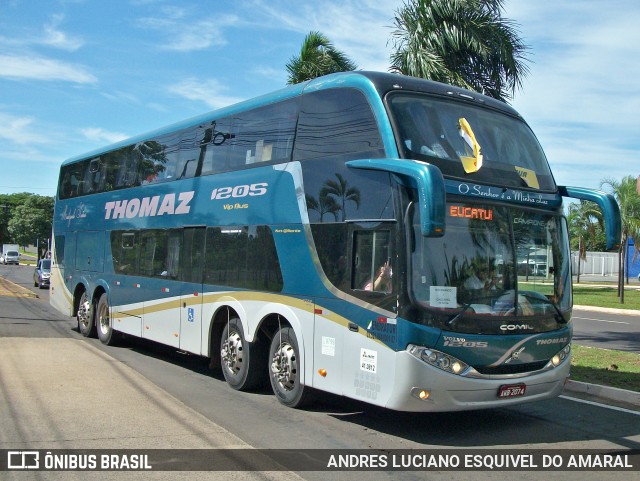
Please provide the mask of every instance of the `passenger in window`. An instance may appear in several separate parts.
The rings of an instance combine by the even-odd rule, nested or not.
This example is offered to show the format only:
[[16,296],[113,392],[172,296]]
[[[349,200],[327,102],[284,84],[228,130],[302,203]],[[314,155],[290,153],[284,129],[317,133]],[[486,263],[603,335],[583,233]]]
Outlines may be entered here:
[[391,281],[393,273],[389,262],[387,260],[378,270],[378,272],[375,278],[368,281],[363,288],[364,290],[369,291],[383,292],[390,293],[392,285]]

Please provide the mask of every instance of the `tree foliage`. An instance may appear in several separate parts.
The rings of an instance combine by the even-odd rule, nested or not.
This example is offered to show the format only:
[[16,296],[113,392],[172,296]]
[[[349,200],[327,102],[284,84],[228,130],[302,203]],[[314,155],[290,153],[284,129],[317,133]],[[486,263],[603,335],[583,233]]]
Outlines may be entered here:
[[482,93],[504,101],[511,99],[516,89],[520,88],[528,70],[525,63],[527,47],[519,37],[516,23],[502,16],[503,0],[408,0],[395,14],[392,40],[394,51],[391,56],[391,71],[455,85]]
[[300,54],[292,57],[286,66],[288,73],[288,84],[294,84],[332,73],[347,71],[352,71],[357,69],[357,65],[353,62],[342,52],[334,47],[328,38],[320,32],[312,31],[305,38],[301,48]]
[[627,249],[628,241],[630,237],[637,241],[635,243],[635,256],[640,252],[640,215],[640,196],[637,189],[637,179],[631,176],[626,176],[620,181],[608,177],[601,182],[601,187],[610,189],[617,201],[620,209],[621,221],[622,226],[621,233],[621,244],[619,252],[619,294],[622,304],[624,301],[624,281]]
[[[569,207],[567,219],[572,250],[578,252],[579,259],[586,260],[586,251],[603,251],[605,247],[604,229],[602,213],[595,203],[587,201],[580,201],[579,203],[571,204]],[[577,278],[577,282],[580,283],[580,264],[578,260]]]
[[7,218],[6,229],[3,233],[2,243],[14,243],[24,246],[39,243],[46,246],[47,240],[51,238],[54,203],[53,197],[48,197],[31,194],[21,193],[0,197],[0,202],[8,202],[9,209],[4,209],[4,214]]

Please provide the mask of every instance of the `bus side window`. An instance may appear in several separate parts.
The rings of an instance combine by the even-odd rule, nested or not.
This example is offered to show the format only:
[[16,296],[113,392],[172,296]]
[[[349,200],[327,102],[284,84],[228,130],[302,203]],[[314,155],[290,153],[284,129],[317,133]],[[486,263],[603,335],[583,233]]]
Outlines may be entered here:
[[297,117],[297,99],[293,99],[240,114],[234,117],[233,121],[232,136],[230,144],[229,169],[237,169],[243,166],[264,162],[281,161],[289,161],[291,157]]
[[211,123],[205,130],[200,141],[200,155],[202,166],[202,175],[205,175],[229,170],[229,165],[228,158],[231,140],[231,119],[221,119]]
[[113,265],[113,269],[116,274],[133,275],[137,274],[138,267],[139,245],[138,239],[140,235],[136,232],[113,231],[111,234],[111,244]]
[[393,289],[393,274],[392,265],[393,253],[391,247],[391,233],[387,230],[356,230],[353,234],[352,276],[350,288],[354,291],[364,291],[368,293],[391,293]]
[[280,292],[283,287],[283,278],[272,232],[268,226],[212,227],[207,229],[206,238],[206,245],[204,283],[214,285],[273,292]]
[[182,248],[182,252],[180,256],[180,280],[186,282],[202,284],[203,278],[203,262],[205,243],[205,227],[200,228],[185,228]]
[[332,157],[341,156],[346,158],[367,157],[377,158],[384,156],[384,150],[377,123],[370,106],[363,94],[359,90],[343,88],[318,91],[303,96],[297,131],[293,156],[294,160],[302,160],[323,157]]
[[142,232],[140,263],[140,274],[145,276],[175,279],[179,278],[180,272],[180,252],[182,241],[182,229],[174,229],[172,230],[151,230]]

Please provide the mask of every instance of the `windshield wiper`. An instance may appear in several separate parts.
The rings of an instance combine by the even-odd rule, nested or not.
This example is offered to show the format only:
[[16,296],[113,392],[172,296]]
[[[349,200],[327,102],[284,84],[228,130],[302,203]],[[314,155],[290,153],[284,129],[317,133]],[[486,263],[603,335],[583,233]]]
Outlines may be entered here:
[[484,296],[474,297],[472,301],[463,305],[460,311],[458,312],[445,322],[447,326],[451,326],[474,304],[478,304],[480,300],[492,299],[500,297],[505,293],[500,293],[502,294],[496,295]]
[[544,304],[551,305],[555,310],[559,318],[560,319],[556,318],[556,320],[563,324],[567,324],[568,321],[555,303],[548,299],[546,296],[542,295],[539,297],[528,294],[520,290],[519,294],[529,300],[536,301],[540,301]]

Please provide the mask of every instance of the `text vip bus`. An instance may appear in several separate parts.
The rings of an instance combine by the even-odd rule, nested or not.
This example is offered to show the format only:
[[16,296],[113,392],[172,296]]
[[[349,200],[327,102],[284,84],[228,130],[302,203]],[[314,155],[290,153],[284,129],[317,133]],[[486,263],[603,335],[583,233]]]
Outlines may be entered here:
[[287,406],[300,407],[316,389],[404,411],[447,411],[496,407],[558,396],[569,374],[572,302],[569,242],[562,197],[594,200],[605,214],[608,248],[616,248],[620,231],[619,210],[610,194],[556,184],[540,145],[520,115],[505,103],[459,88],[400,75],[357,72],[319,78],[112,145],[62,163],[55,209],[51,303],[62,312],[77,318],[80,332],[112,345],[123,336],[147,339],[211,359],[233,389],[249,390],[269,381],[278,400]]

